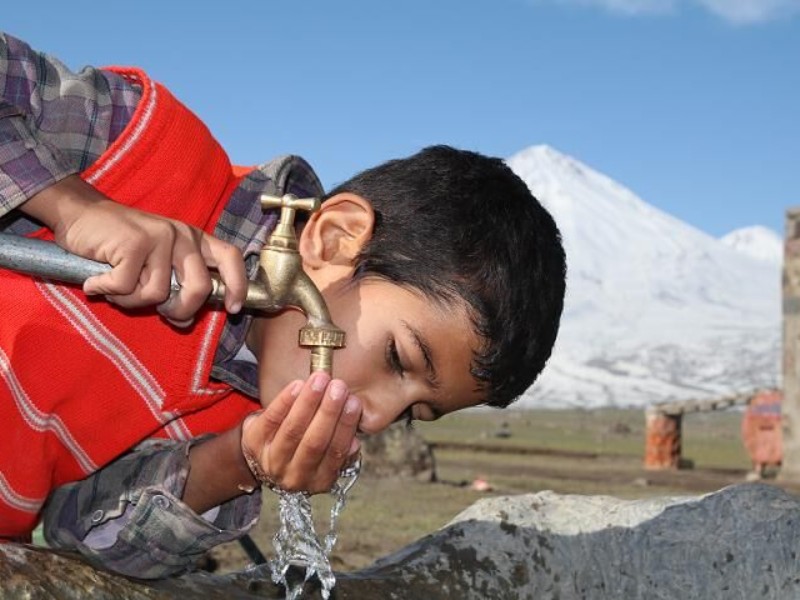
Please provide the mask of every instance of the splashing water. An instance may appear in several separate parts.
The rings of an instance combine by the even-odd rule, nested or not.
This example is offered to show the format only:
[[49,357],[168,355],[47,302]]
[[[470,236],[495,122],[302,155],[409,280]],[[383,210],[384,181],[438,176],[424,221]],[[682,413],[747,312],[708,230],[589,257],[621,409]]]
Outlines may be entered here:
[[[347,494],[356,482],[361,468],[361,457],[350,466],[342,470],[330,493],[335,500],[331,509],[329,531],[321,541],[315,530],[309,496],[302,493],[276,490],[279,496],[279,511],[281,527],[272,540],[277,556],[269,562],[273,583],[284,586],[287,592],[285,600],[296,600],[302,593],[305,582],[309,580],[316,574],[322,586],[321,594],[324,600],[328,600],[335,583],[335,578],[328,557],[337,540],[335,526],[339,515],[346,503]],[[305,575],[302,581],[289,582],[287,578],[287,573],[292,565],[305,566]]]

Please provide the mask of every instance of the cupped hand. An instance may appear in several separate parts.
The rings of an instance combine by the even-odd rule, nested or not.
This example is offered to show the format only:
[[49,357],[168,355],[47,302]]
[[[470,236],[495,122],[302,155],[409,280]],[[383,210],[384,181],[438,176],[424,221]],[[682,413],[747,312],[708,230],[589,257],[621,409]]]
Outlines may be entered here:
[[248,418],[242,426],[242,447],[258,461],[262,470],[274,484],[286,491],[320,493],[330,491],[343,467],[354,460],[360,449],[359,440],[355,437],[362,411],[361,401],[351,394],[343,380],[331,380],[326,373],[316,372],[305,382],[297,381],[283,389],[264,410]]

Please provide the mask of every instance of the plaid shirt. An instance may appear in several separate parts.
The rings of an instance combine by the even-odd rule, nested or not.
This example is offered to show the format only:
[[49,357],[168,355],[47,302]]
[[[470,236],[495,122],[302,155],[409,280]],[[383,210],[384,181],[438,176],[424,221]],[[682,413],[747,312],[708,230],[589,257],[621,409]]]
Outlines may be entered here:
[[[188,471],[187,446],[163,444],[124,457],[84,481],[73,483],[54,493],[43,514],[48,539],[60,546],[78,550],[95,563],[136,576],[163,577],[192,567],[198,551],[243,535],[255,521],[260,505],[260,495],[244,496],[220,508],[213,519],[200,518],[179,500]],[[43,189],[90,166],[123,131],[133,114],[141,94],[137,87],[114,73],[88,67],[75,74],[56,59],[35,51],[21,41],[0,33],[0,230],[22,235],[40,227],[13,209]],[[234,191],[213,234],[243,250],[249,275],[254,278],[258,265],[258,254],[277,219],[276,211],[263,212],[257,197],[265,191],[275,191],[270,162],[252,171]],[[256,363],[236,359],[252,318],[249,314],[229,316],[214,361],[212,376],[258,399],[258,371]],[[289,167],[281,190],[301,197],[322,195],[322,186],[309,164],[297,157],[283,157],[281,164]],[[168,510],[158,506],[152,511],[139,510],[144,500],[166,497]]]
[[203,515],[197,515],[179,499],[188,475],[188,451],[195,440],[188,442],[153,441],[143,442],[137,449],[95,473],[85,480],[57,488],[49,497],[43,520],[45,538],[54,547],[79,551],[90,563],[133,577],[144,579],[161,578],[192,569],[211,547],[240,537],[255,524],[261,510],[261,491],[226,502]]

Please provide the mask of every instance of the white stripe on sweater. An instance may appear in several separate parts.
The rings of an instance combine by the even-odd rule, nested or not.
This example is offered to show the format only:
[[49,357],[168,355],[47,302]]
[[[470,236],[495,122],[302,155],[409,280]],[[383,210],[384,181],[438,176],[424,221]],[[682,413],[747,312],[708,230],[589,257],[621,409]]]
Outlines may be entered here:
[[151,413],[158,422],[166,425],[170,438],[182,440],[187,439],[188,430],[183,423],[175,423],[173,414],[161,411],[167,395],[156,379],[127,346],[117,337],[79,300],[69,291],[53,284],[37,282],[36,284],[44,296],[54,307],[90,345],[109,360],[128,382],[136,393],[140,396]]
[[207,362],[211,356],[211,345],[216,327],[219,320],[225,313],[216,310],[211,316],[202,340],[200,350],[192,379],[192,393],[203,394],[219,394],[224,393],[228,390],[222,389],[215,390],[207,388],[202,385],[204,381],[203,375]]
[[87,182],[94,185],[101,178],[124,157],[138,140],[149,123],[155,110],[157,98],[157,88],[154,82],[150,82],[151,90],[148,103],[144,108],[141,117],[136,124],[132,132],[125,140],[118,151],[101,165],[87,180]]
[[37,499],[24,496],[16,492],[9,483],[2,472],[0,472],[0,498],[7,504],[13,508],[21,511],[35,514],[38,513],[45,500],[45,497]]
[[95,471],[97,467],[88,454],[74,438],[69,430],[58,415],[48,414],[37,408],[23,388],[13,369],[10,361],[5,353],[0,348],[0,375],[5,381],[20,414],[31,429],[40,432],[51,431],[76,460],[84,473],[89,474]]

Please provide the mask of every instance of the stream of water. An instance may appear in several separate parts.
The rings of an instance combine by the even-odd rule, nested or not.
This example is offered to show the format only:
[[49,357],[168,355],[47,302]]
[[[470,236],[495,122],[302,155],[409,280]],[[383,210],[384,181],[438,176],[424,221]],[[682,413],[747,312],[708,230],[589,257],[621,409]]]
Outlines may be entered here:
[[[302,593],[305,582],[317,575],[322,587],[321,592],[324,600],[328,600],[335,583],[335,577],[329,561],[329,556],[337,540],[336,527],[337,520],[346,503],[348,493],[357,480],[361,467],[361,457],[352,465],[342,470],[339,478],[329,493],[335,499],[331,509],[328,533],[321,539],[316,532],[309,495],[301,493],[278,490],[279,498],[279,512],[281,525],[273,540],[276,556],[269,562],[273,583],[284,586],[286,590],[286,600],[296,600]],[[305,569],[304,580],[291,582],[287,577],[288,570],[294,565]]]

